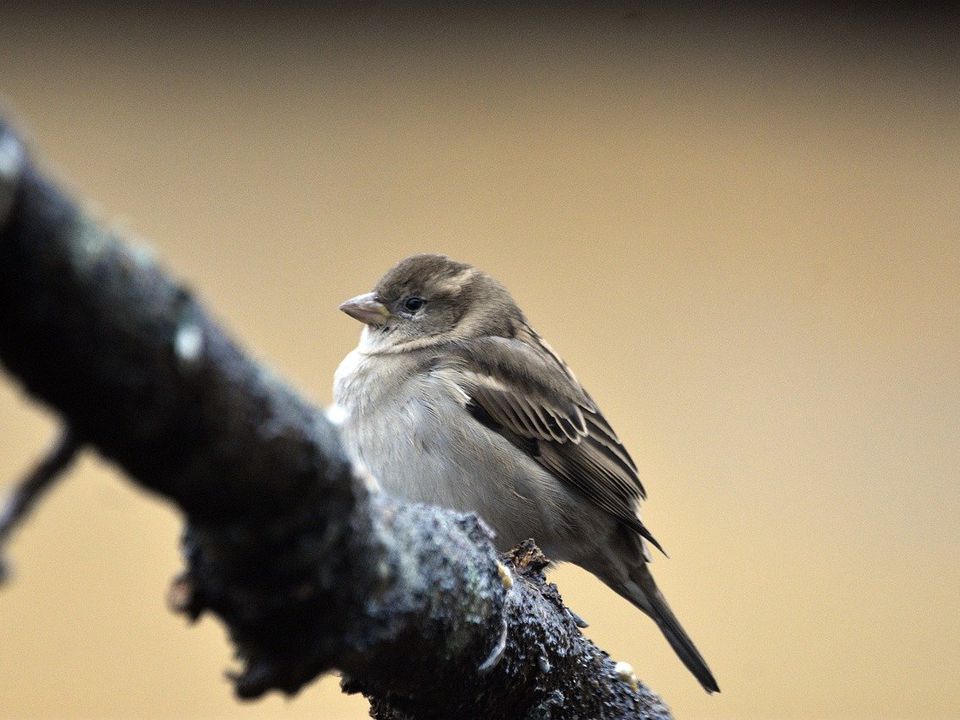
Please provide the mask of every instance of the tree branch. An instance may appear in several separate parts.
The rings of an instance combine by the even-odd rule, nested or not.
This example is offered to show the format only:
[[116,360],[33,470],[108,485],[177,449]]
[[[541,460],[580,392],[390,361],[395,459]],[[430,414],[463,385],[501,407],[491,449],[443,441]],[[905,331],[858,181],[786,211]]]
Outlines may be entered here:
[[72,463],[80,447],[69,428],[63,428],[54,443],[36,466],[16,485],[0,511],[0,583],[5,581],[9,573],[7,562],[3,555],[5,545],[18,526],[24,522],[35,505]]
[[668,718],[662,702],[580,634],[575,619],[542,575],[546,561],[530,543],[499,560],[479,519],[432,507],[405,504],[370,490],[370,481],[356,475],[341,450],[336,431],[320,412],[242,352],[184,287],[175,283],[142,251],[127,246],[85,214],[30,163],[18,139],[0,121],[0,360],[34,397],[58,411],[78,442],[96,449],[144,487],[178,504],[188,520],[183,545],[187,569],[171,588],[170,605],[192,617],[211,610],[226,623],[244,668],[234,679],[238,695],[251,699],[273,689],[291,693],[332,668],[344,671],[344,690],[364,692],[378,718],[510,717],[515,718]]

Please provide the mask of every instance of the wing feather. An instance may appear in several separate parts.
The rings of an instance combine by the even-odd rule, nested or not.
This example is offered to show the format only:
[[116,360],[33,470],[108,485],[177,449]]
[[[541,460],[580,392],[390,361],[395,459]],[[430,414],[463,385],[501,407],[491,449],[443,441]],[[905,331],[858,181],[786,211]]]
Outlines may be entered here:
[[637,516],[637,508],[645,493],[634,462],[607,421],[562,360],[530,329],[526,327],[526,334],[516,338],[481,338],[456,344],[430,372],[442,374],[459,388],[468,399],[466,405],[484,425],[502,434],[561,481],[662,550]]

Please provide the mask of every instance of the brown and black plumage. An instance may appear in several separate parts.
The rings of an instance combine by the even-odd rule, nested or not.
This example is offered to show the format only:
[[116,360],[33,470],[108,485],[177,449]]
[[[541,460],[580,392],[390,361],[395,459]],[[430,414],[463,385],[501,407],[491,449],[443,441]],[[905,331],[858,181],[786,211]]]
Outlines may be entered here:
[[504,549],[532,536],[552,560],[573,562],[585,568],[654,619],[681,659],[709,693],[720,690],[710,670],[662,596],[650,572],[645,541],[661,548],[639,517],[639,504],[646,496],[634,462],[601,411],[564,362],[531,327],[507,290],[489,275],[441,255],[418,255],[401,261],[380,280],[373,291],[344,303],[340,308],[365,324],[359,346],[342,362],[335,379],[335,400],[349,451],[390,492],[413,501],[426,502],[479,513],[497,533],[497,545]]

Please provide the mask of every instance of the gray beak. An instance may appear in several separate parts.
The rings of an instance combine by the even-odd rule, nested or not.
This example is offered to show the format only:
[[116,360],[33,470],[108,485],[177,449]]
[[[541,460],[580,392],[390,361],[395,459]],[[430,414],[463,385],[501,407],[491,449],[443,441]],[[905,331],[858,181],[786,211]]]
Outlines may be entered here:
[[351,317],[366,324],[378,326],[384,325],[390,316],[390,312],[387,307],[377,300],[375,294],[371,292],[350,299],[340,305],[339,309]]

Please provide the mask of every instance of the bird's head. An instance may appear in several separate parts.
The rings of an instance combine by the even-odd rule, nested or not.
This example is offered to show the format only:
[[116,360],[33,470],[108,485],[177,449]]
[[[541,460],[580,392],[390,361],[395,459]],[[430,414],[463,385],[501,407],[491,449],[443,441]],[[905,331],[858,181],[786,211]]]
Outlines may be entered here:
[[524,322],[523,315],[506,289],[490,276],[468,264],[455,261],[445,255],[421,254],[406,258],[389,270],[378,282],[373,291],[353,298],[340,305],[342,311],[365,324],[364,343],[372,350],[388,352],[484,336],[511,336],[517,323]]

